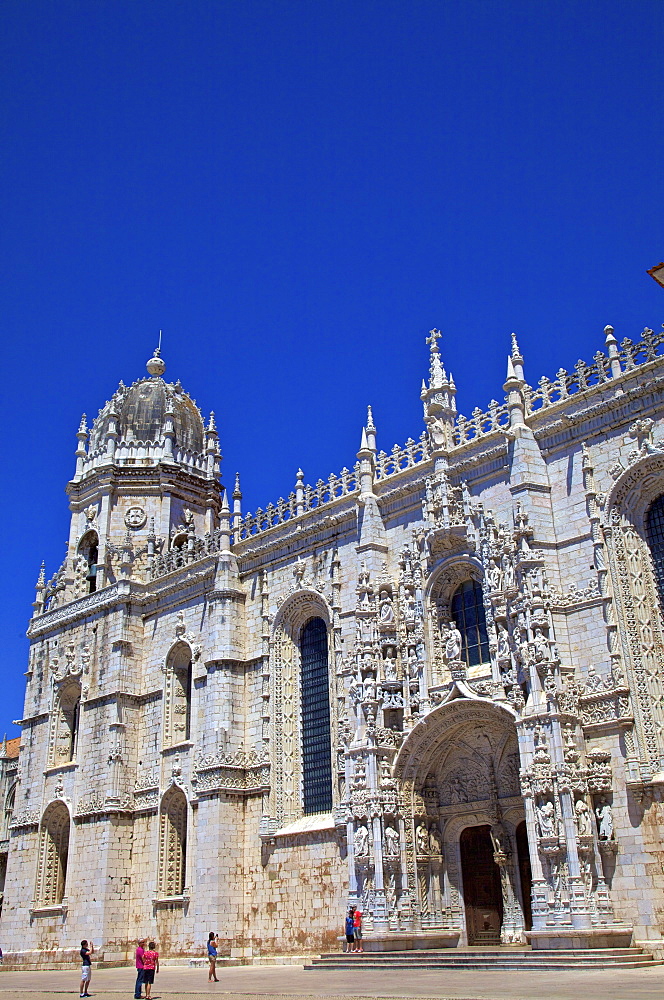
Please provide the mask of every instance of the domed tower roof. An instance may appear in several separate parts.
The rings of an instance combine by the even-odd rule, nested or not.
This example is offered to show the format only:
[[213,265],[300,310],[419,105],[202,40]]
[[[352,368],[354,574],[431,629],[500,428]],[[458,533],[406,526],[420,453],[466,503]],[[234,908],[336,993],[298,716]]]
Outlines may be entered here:
[[163,377],[166,367],[157,350],[147,364],[148,377],[140,379],[127,387],[121,382],[115,393],[99,412],[89,432],[89,445],[83,463],[85,471],[108,462],[109,458],[116,464],[153,464],[165,459],[204,472],[208,465],[206,457],[210,449],[208,439],[212,433],[216,440],[216,432],[212,426],[206,430],[201,412],[195,402],[183,389],[180,382],[167,383]]

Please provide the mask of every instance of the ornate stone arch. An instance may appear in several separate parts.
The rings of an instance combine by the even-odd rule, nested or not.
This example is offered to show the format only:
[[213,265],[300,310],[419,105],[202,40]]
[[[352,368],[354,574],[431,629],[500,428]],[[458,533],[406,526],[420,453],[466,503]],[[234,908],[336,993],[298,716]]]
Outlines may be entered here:
[[163,664],[164,680],[163,735],[163,747],[169,747],[187,741],[191,736],[194,648],[185,636],[180,636],[169,650]]
[[185,894],[187,849],[188,813],[189,808],[185,792],[177,785],[173,784],[163,796],[160,804],[159,821],[158,896],[162,898],[181,897]]
[[[330,714],[332,746],[336,746],[336,717],[332,707],[336,705],[336,686],[335,653],[332,611],[324,597],[314,590],[303,589],[288,598],[280,608],[274,624],[270,644],[270,749],[273,775],[270,802],[271,823],[279,828],[300,818],[303,813],[302,788],[300,661],[300,637],[303,627],[311,618],[318,617],[326,623],[328,635],[328,659],[330,686]],[[333,780],[333,796],[336,796],[336,784]]]
[[604,510],[603,529],[614,608],[609,610],[609,642],[612,665],[619,670],[622,659],[632,696],[632,704],[636,722],[637,751],[645,778],[664,770],[664,627],[653,563],[646,535],[646,516],[653,502],[664,493],[664,453],[646,450],[632,465],[618,477],[607,497]]
[[468,579],[482,585],[484,577],[483,567],[478,557],[470,553],[455,553],[437,565],[427,580],[424,593],[426,628],[426,643],[429,651],[428,660],[431,672],[429,684],[434,685],[448,682],[450,678],[445,663],[444,654],[446,633],[452,620],[451,605],[452,598],[457,588]]
[[81,684],[77,678],[67,674],[62,681],[58,681],[55,685],[49,737],[49,749],[48,764],[52,767],[68,763],[75,759],[77,746],[80,717],[81,693]]
[[67,805],[61,799],[50,803],[44,811],[40,825],[35,900],[38,907],[50,907],[62,904],[65,897],[71,818]]
[[76,545],[76,554],[74,558],[74,590],[77,597],[93,592],[97,589],[97,569],[99,550],[99,536],[96,528],[87,526]]

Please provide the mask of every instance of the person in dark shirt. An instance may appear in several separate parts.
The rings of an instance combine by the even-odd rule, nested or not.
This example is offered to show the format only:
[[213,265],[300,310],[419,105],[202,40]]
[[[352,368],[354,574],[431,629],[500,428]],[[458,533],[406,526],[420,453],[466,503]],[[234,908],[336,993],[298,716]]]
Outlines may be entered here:
[[91,941],[88,947],[88,940],[82,940],[81,945],[80,954],[82,966],[81,971],[80,997],[89,997],[89,986],[91,979],[91,956],[94,952],[94,945]]
[[348,953],[354,951],[354,926],[353,922],[354,916],[354,907],[350,907],[345,918],[345,937],[346,939],[344,947],[344,951]]

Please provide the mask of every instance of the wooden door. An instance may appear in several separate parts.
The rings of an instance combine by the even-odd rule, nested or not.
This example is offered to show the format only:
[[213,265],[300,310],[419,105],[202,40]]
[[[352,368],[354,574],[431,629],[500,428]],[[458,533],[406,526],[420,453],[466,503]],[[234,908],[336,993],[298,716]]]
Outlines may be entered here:
[[493,858],[493,847],[490,835],[490,826],[467,827],[462,833],[460,843],[464,898],[468,939],[469,945],[499,945],[503,911],[500,872]]

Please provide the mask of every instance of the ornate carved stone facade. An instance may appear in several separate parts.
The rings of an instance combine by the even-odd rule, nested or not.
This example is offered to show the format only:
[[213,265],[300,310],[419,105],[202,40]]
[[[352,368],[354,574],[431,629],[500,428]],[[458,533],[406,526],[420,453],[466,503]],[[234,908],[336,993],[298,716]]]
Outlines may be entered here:
[[238,958],[293,950],[296,914],[308,913],[300,953],[334,947],[347,903],[361,906],[369,940],[415,933],[450,944],[639,942],[661,949],[664,890],[661,812],[664,795],[664,631],[652,519],[664,492],[663,337],[646,329],[639,340],[618,342],[607,326],[604,353],[530,386],[515,338],[508,359],[504,400],[464,417],[456,412],[456,386],[443,367],[436,330],[429,335],[430,371],[421,393],[426,430],[403,447],[380,452],[370,409],[355,465],[309,487],[300,471],[289,496],[243,516],[239,479],[231,494],[220,487],[218,433],[213,414],[207,423],[179,383],[165,383],[161,357],[150,359],[147,378],[119,388],[90,427],[80,421],[75,475],[68,487],[72,514],[67,559],[49,581],[41,571],[34,605],[18,782],[6,833],[9,856],[2,918],[5,955],[28,964],[40,949],[66,950],[93,927],[108,959],[124,958],[139,930],[164,941],[170,954],[191,954],[213,925],[233,928],[227,947]]

